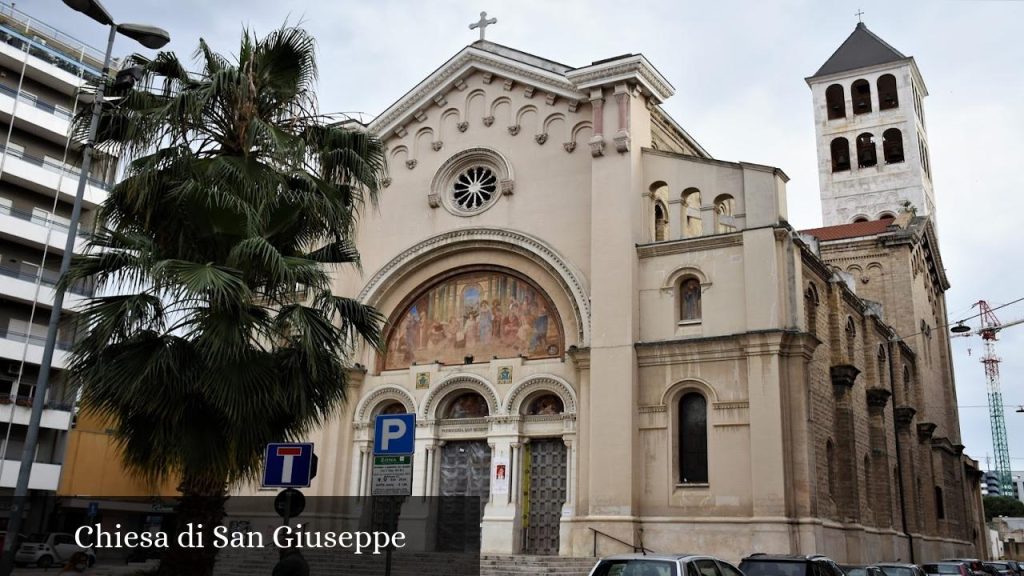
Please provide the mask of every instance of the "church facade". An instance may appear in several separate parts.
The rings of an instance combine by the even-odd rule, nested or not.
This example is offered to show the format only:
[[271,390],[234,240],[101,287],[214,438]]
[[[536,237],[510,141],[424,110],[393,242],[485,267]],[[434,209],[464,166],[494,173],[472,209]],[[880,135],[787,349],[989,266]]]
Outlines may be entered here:
[[[820,230],[802,234],[787,223],[786,174],[775,167],[714,159],[660,107],[675,89],[642,55],[627,55],[574,68],[483,40],[460,51],[368,125],[388,143],[390,174],[377,211],[365,214],[357,238],[364,273],[340,273],[336,290],[377,307],[388,318],[381,350],[361,349],[348,404],[315,438],[321,463],[311,495],[368,495],[375,414],[407,411],[418,418],[412,495],[468,495],[483,498],[482,552],[574,556],[620,552],[636,545],[659,552],[694,551],[736,560],[752,552],[823,553],[847,562],[919,559],[982,554],[975,463],[963,455],[956,417],[938,418],[955,406],[948,352],[938,343],[927,353],[890,314],[907,298],[904,289],[940,294],[946,287],[930,222],[924,213],[911,223],[897,204],[887,207],[918,235],[895,248],[877,235],[833,249]],[[917,278],[918,266],[931,288],[905,287],[889,278]],[[879,251],[888,254],[882,277],[870,277]],[[858,268],[872,280],[866,293],[853,276]]]

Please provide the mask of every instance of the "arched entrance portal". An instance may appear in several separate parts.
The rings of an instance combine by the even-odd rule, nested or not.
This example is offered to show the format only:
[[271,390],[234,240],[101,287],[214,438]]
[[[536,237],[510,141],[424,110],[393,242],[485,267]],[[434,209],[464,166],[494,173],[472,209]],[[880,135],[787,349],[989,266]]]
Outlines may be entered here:
[[[478,534],[484,506],[490,498],[491,448],[485,436],[483,438],[448,440],[441,445],[439,466],[438,493],[440,499],[438,521],[438,543],[443,548],[447,542],[461,542],[477,540],[462,535]],[[477,391],[458,391],[449,395],[439,409],[442,428],[475,423],[486,423],[490,410],[486,399]],[[465,505],[465,498],[479,499],[479,508]]]

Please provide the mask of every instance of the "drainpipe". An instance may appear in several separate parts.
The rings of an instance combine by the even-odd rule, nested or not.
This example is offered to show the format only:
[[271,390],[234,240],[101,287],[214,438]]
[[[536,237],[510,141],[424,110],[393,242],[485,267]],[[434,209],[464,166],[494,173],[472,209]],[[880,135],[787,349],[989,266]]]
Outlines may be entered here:
[[903,478],[903,466],[900,445],[900,439],[895,416],[897,398],[895,391],[894,345],[896,341],[895,337],[891,337],[887,340],[889,360],[888,364],[889,370],[889,381],[894,413],[893,422],[893,427],[896,450],[897,468],[900,472],[897,476],[897,481],[901,515],[902,530],[908,541],[909,547],[909,563],[916,564],[913,537],[907,527],[907,514],[904,483]]

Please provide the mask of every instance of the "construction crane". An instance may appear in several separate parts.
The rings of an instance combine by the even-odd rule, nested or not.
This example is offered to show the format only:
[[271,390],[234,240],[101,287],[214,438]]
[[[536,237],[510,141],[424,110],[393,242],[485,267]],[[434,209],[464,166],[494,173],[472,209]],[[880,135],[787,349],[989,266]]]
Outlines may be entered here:
[[982,327],[974,332],[961,321],[950,330],[960,336],[980,335],[986,348],[980,363],[984,365],[987,387],[989,414],[995,461],[995,468],[1003,495],[1013,494],[1013,486],[1005,420],[1005,410],[1002,397],[999,374],[999,364],[1002,360],[997,356],[995,344],[1000,331],[1008,327],[1024,323],[1024,318],[1005,324],[1000,322],[989,305],[985,300],[981,300],[972,306],[978,308]]

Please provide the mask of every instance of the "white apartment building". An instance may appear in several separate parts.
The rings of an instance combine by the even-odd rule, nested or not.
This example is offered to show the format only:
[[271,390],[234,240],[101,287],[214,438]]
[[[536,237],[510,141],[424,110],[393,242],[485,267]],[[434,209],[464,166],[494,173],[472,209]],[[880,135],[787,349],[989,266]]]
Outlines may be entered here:
[[[17,476],[51,309],[80,169],[82,142],[70,137],[72,116],[86,104],[79,99],[79,86],[97,81],[102,71],[102,53],[4,3],[0,3],[0,460],[0,496],[12,495]],[[74,391],[69,389],[62,374],[74,336],[74,312],[66,312],[53,361],[53,372],[29,486],[35,497],[54,493],[58,486],[66,438],[73,419]],[[96,156],[84,198],[82,230],[89,230],[92,214],[104,198],[114,177],[117,162],[112,157]],[[64,308],[73,310],[89,292],[88,286],[78,286],[67,294]],[[30,504],[30,516],[39,518],[48,511]],[[7,520],[0,518],[0,530]]]

